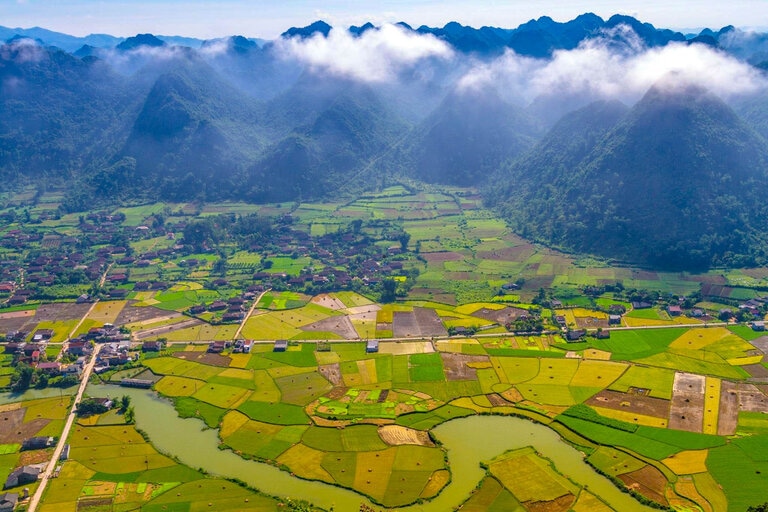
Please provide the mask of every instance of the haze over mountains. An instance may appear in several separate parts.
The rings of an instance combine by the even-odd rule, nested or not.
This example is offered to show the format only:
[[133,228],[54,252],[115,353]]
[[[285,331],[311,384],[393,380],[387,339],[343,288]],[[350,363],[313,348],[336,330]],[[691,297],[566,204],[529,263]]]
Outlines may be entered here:
[[563,24],[544,17],[513,29],[465,27],[453,22],[441,28],[388,25],[335,29],[322,22],[287,30],[280,39],[267,42],[236,36],[209,41],[139,35],[124,40],[103,35],[76,38],[39,29],[0,29],[7,42],[0,47],[0,179],[7,188],[24,184],[69,184],[63,208],[74,211],[124,199],[287,201],[317,199],[384,186],[405,179],[441,184],[478,187],[492,204],[500,207],[517,231],[552,245],[660,267],[688,269],[717,264],[763,264],[766,260],[766,210],[760,197],[768,182],[768,104],[764,71],[768,64],[768,36],[727,27],[689,36],[618,15],[606,20],[589,13]]

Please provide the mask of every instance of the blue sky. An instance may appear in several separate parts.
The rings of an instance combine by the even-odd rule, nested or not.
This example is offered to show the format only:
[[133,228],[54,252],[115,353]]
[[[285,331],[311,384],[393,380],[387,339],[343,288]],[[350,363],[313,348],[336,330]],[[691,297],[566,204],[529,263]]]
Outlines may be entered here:
[[79,36],[95,33],[107,33],[118,36],[128,36],[141,32],[209,38],[238,34],[253,37],[273,38],[290,26],[303,26],[317,19],[324,19],[333,25],[344,26],[371,21],[375,23],[403,21],[413,25],[441,26],[452,20],[475,26],[485,25],[514,27],[532,18],[547,15],[558,21],[566,21],[583,12],[593,12],[605,18],[615,13],[628,14],[660,27],[679,28],[710,27],[715,29],[728,24],[748,28],[768,28],[768,0],[701,0],[697,1],[557,0],[542,1],[528,0],[382,0],[378,1],[356,0],[218,0],[0,0],[0,25],[27,28],[38,26]]

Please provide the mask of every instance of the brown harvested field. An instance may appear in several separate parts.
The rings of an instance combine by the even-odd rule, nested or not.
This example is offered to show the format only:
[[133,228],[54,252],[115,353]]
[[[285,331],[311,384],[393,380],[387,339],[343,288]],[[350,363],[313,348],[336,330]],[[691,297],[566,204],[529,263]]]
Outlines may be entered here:
[[322,365],[318,367],[319,373],[335,386],[341,386],[343,383],[342,375],[339,363],[334,363],[332,364]]
[[432,253],[422,253],[421,255],[426,259],[428,263],[438,263],[448,261],[457,261],[463,259],[464,255],[454,252],[434,252]]
[[159,336],[165,334],[178,330],[190,328],[205,323],[197,319],[192,318],[184,321],[172,324],[144,330],[135,331],[135,337],[138,339],[142,339]]
[[509,406],[513,405],[512,403],[500,395],[496,393],[493,393],[485,395],[488,400],[492,406],[497,407]]
[[231,362],[231,358],[217,354],[207,353],[208,352],[188,351],[175,351],[172,356],[189,361],[220,367],[229,367]]
[[53,448],[49,448],[51,449],[21,451],[17,464],[18,466],[22,466],[42,463],[50,460],[53,452]]
[[608,320],[606,319],[601,319],[593,317],[575,317],[577,327],[582,328],[596,329],[597,328],[605,328],[609,327]]
[[[765,355],[768,355],[768,336],[761,336],[748,342],[759,350]],[[766,357],[762,358],[765,362]]]
[[741,367],[748,372],[753,378],[763,379],[768,378],[768,368],[767,368],[761,364],[753,364],[749,365],[745,365]]
[[477,374],[476,369],[468,366],[471,363],[486,362],[490,362],[489,356],[475,355],[469,355],[461,354],[440,352],[447,380],[477,380]]
[[337,298],[331,296],[327,294],[322,294],[312,298],[311,302],[327,308],[333,310],[341,310],[346,308],[342,301]]
[[24,310],[20,311],[16,311],[3,313],[0,313],[0,321],[10,319],[25,318],[30,317],[35,315],[35,310]]
[[656,468],[650,465],[647,465],[639,470],[618,476],[625,484],[628,488],[633,489],[648,498],[663,505],[668,505],[665,495],[667,481],[664,475]]
[[169,311],[164,310],[150,306],[146,306],[138,307],[133,305],[137,301],[130,301],[128,305],[124,307],[115,321],[115,325],[122,325],[135,322],[142,322],[157,318],[167,317],[169,315]]
[[416,445],[433,447],[434,444],[429,437],[429,434],[425,431],[421,431],[398,425],[386,425],[379,427],[378,432],[382,440],[387,444],[392,446],[405,445]]
[[413,312],[394,312],[392,327],[394,337],[420,337],[443,336],[448,334],[440,318],[434,310],[428,308],[414,307]]
[[348,316],[332,316],[308,325],[302,326],[300,330],[312,332],[332,332],[340,336],[345,339],[358,339],[359,336]]
[[572,505],[576,501],[576,497],[569,493],[550,501],[528,502],[523,503],[524,507],[530,512],[566,512],[570,510]]
[[668,426],[672,429],[701,433],[703,428],[703,415],[705,395],[705,377],[700,375],[677,372],[674,379],[673,392]]
[[524,261],[530,258],[534,254],[536,253],[536,249],[531,245],[526,244],[492,251],[479,251],[476,258],[481,259],[499,261]]
[[20,443],[25,439],[33,436],[48,424],[50,420],[41,418],[37,418],[26,423],[22,422],[26,412],[26,408],[20,408],[18,409],[5,411],[0,414],[0,425],[3,425],[0,429],[0,444]]
[[522,289],[526,290],[537,291],[541,288],[547,289],[551,288],[555,277],[554,275],[535,275],[537,276],[526,277],[526,280],[522,287]]
[[[38,321],[34,315],[34,311],[30,311],[31,315],[0,318],[0,331],[4,332],[17,331],[31,331],[37,323]],[[27,313],[26,311],[18,313]]]
[[739,410],[751,412],[768,412],[768,398],[761,389],[763,386],[759,387],[751,384],[739,383],[737,386],[737,391],[739,406]]
[[88,303],[79,304],[69,303],[57,303],[55,304],[48,304],[42,305],[36,310],[35,319],[36,322],[49,321],[62,321],[76,319],[81,319],[88,311],[92,305]]
[[728,381],[722,381],[721,386],[721,391],[719,407],[718,422],[718,435],[732,435],[736,432],[738,420],[739,402],[737,390],[738,388],[736,384]]
[[473,315],[502,325],[514,321],[522,315],[527,313],[525,309],[510,307],[506,307],[499,310],[495,310],[486,308],[482,308],[473,313]]
[[630,412],[665,419],[669,417],[670,405],[670,401],[658,398],[609,390],[603,390],[586,401],[587,405],[602,407],[616,410]]

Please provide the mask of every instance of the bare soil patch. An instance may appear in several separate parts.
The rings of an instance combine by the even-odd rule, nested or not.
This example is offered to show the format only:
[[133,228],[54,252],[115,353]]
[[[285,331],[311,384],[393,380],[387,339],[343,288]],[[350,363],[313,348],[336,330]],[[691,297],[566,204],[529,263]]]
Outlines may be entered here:
[[160,309],[152,306],[146,306],[138,307],[133,305],[137,301],[132,301],[122,309],[115,321],[115,325],[122,325],[135,322],[142,322],[157,318],[167,317],[169,315],[169,311]]
[[356,339],[360,337],[354,328],[350,319],[348,316],[332,316],[305,326],[301,327],[302,330],[312,332],[332,332],[340,336],[345,339]]
[[718,435],[731,435],[735,434],[737,428],[739,405],[738,388],[736,384],[728,381],[722,381],[718,418]]
[[81,318],[87,313],[91,306],[89,303],[78,304],[72,303],[58,303],[54,304],[46,304],[42,305],[36,310],[35,321],[39,322],[46,321],[62,321]]
[[343,383],[342,373],[341,372],[339,363],[334,363],[332,364],[322,365],[318,367],[319,372],[330,382],[335,386],[341,386]]
[[23,422],[26,411],[26,408],[21,408],[0,413],[0,444],[21,443],[25,439],[33,436],[48,424],[50,420],[41,418],[37,418],[25,423]]
[[135,337],[138,339],[144,339],[157,336],[179,330],[193,327],[205,323],[197,319],[190,319],[188,320],[172,324],[135,332]]
[[761,364],[753,364],[749,365],[745,365],[741,367],[748,372],[752,377],[757,378],[768,378],[768,369]]
[[670,429],[682,430],[701,433],[703,428],[703,414],[705,395],[705,377],[700,375],[677,372],[674,379],[673,392],[668,425]]
[[509,401],[500,395],[495,393],[492,393],[485,396],[494,407],[512,406],[514,404]]
[[436,312],[432,309],[415,307],[413,312],[394,312],[392,327],[394,337],[420,337],[443,336],[448,334]]
[[667,481],[663,474],[656,468],[650,465],[647,465],[639,470],[617,476],[623,481],[627,487],[636,491],[648,498],[662,505],[669,505],[665,497],[665,492]]
[[738,396],[739,410],[751,412],[768,412],[768,398],[761,389],[762,388],[752,384],[738,383],[736,392]]
[[662,399],[640,395],[608,390],[603,390],[585,402],[588,405],[608,408],[616,410],[625,411],[663,419],[668,418],[670,409],[670,401]]
[[593,317],[576,317],[576,323],[579,328],[588,328],[592,329],[599,328],[605,328],[609,327],[608,320],[606,319],[601,319]]
[[327,294],[322,294],[313,298],[311,302],[333,310],[340,310],[345,309],[346,306],[337,298],[331,296]]
[[477,374],[476,369],[468,366],[471,363],[486,362],[490,362],[489,357],[480,355],[469,355],[453,353],[440,353],[441,356],[447,380],[477,380]]

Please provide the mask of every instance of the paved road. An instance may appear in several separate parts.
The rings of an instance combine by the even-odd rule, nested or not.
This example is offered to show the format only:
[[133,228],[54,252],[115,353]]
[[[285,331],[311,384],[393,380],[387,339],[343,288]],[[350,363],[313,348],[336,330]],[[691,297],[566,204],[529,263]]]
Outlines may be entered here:
[[68,335],[66,339],[62,344],[61,349],[58,354],[56,360],[60,361],[63,355],[68,348],[69,342],[75,335],[77,331],[88,316],[89,316],[96,306],[98,299],[94,301],[94,302],[89,309],[83,316]]
[[96,362],[96,357],[103,345],[96,345],[90,359],[83,370],[81,382],[65,425],[55,449],[52,457],[44,471],[38,488],[30,500],[28,508],[28,512],[35,512],[47,485],[48,481],[59,462],[60,457],[64,447],[67,443],[68,436],[76,417],[76,407],[83,395]]
[[251,307],[245,316],[233,337],[236,341],[238,339],[243,328],[255,309],[257,305],[261,300],[264,295],[272,289],[268,288],[259,295],[254,301]]

